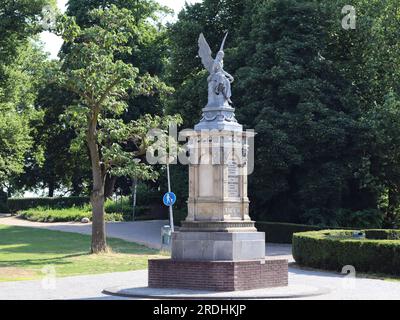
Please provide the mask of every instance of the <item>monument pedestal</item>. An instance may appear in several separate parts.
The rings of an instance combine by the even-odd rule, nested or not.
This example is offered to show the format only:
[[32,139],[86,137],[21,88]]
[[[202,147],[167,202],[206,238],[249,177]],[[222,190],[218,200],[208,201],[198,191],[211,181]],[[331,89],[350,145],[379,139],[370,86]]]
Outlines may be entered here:
[[256,260],[265,260],[265,234],[260,232],[177,232],[172,235],[172,253],[171,257],[173,260],[180,261],[188,260],[193,261],[233,261]]
[[281,259],[274,259],[243,261],[178,261],[170,259],[162,259],[160,260],[149,260],[149,287],[154,288],[173,288],[197,290],[212,291],[239,291],[266,288],[280,287],[288,285],[288,261]]
[[222,130],[196,131],[189,134],[189,147],[192,160],[189,166],[189,186],[188,215],[179,231],[172,234],[171,260],[149,260],[149,288],[170,288],[223,291],[233,291],[288,286],[288,261],[283,259],[265,259],[265,234],[257,230],[249,215],[249,200],[247,196],[247,162],[248,138],[255,135],[243,132],[237,125],[237,131]]

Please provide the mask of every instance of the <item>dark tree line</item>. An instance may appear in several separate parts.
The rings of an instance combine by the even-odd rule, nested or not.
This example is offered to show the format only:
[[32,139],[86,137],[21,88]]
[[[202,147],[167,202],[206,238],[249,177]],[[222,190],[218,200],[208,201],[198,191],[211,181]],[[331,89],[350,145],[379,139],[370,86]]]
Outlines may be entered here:
[[357,16],[356,30],[344,30],[341,25],[343,1],[280,0],[262,1],[229,0],[221,1],[206,0],[202,3],[189,6],[180,14],[178,22],[171,27],[172,58],[170,78],[177,90],[169,106],[171,112],[182,111],[187,126],[192,127],[199,118],[201,109],[205,104],[205,74],[202,70],[199,59],[195,59],[197,48],[194,39],[203,31],[214,45],[218,45],[223,33],[228,29],[230,33],[226,53],[226,69],[238,79],[233,86],[233,97],[239,121],[257,132],[255,173],[250,177],[251,213],[254,219],[300,222],[330,225],[355,226],[378,226],[395,223],[399,206],[398,195],[397,111],[399,88],[398,76],[399,36],[394,30],[399,24],[397,1],[387,1],[378,5],[372,1],[355,1]]
[[[78,27],[84,31],[100,23],[89,11],[100,8],[107,10],[113,5],[120,9],[127,9],[136,23],[129,37],[130,52],[117,53],[115,58],[137,69],[140,77],[149,75],[153,81],[148,94],[138,94],[133,90],[128,90],[127,107],[120,116],[125,124],[147,114],[159,116],[181,114],[186,128],[192,128],[199,119],[207,98],[207,75],[197,57],[197,37],[203,31],[216,53],[224,33],[229,30],[225,60],[226,68],[236,79],[233,85],[233,100],[238,120],[247,128],[256,129],[255,171],[248,182],[252,217],[256,219],[332,225],[367,227],[393,226],[398,224],[400,203],[400,159],[398,150],[400,145],[400,69],[399,5],[397,0],[380,1],[356,0],[352,3],[356,10],[356,29],[345,30],[342,26],[344,0],[205,0],[201,3],[185,6],[174,23],[164,26],[159,23],[159,15],[168,11],[151,0],[93,0],[87,1],[69,0],[67,15],[74,18]],[[32,19],[27,19],[24,15],[36,17],[46,1],[34,1],[29,5],[13,8],[19,1],[6,1],[6,10],[1,11],[0,28],[8,30],[0,36],[0,76],[0,107],[7,112],[0,113],[0,129],[4,144],[0,152],[0,183],[11,192],[27,189],[46,188],[51,197],[56,190],[66,189],[73,195],[88,195],[92,187],[88,149],[79,144],[77,133],[69,124],[67,109],[77,101],[77,95],[51,79],[62,67],[59,62],[48,62],[38,48],[28,42],[40,30]],[[177,206],[180,211],[185,212],[187,189],[187,168],[175,165],[172,169],[173,187],[180,195]],[[131,178],[109,173],[105,182],[105,194],[107,198],[119,187],[126,195],[130,192]],[[150,188],[157,189],[165,185],[162,168],[156,168],[162,173],[157,181],[149,183]],[[20,99],[25,91],[11,90],[28,81],[29,100]],[[61,60],[71,53],[70,44],[65,44],[60,53]],[[9,120],[15,110],[24,110],[16,121]],[[10,145],[10,141],[20,142],[12,152],[4,147]],[[30,73],[17,73],[22,62]],[[5,162],[5,154],[13,154],[12,161]],[[135,150],[136,145],[127,143],[126,150]],[[15,10],[22,12],[23,16],[14,19]],[[32,51],[31,55],[21,54],[28,49]],[[10,137],[10,124],[15,136]]]

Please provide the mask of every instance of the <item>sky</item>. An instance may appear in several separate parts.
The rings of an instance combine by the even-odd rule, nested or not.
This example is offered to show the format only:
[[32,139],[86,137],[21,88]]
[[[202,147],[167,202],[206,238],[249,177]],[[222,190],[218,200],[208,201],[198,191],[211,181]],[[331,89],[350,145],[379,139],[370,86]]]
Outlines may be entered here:
[[[45,45],[45,50],[49,52],[52,59],[56,59],[59,50],[62,44],[62,39],[49,32],[43,32],[41,35],[41,39]],[[199,2],[203,0],[156,0],[160,3],[171,8],[175,11],[175,15],[177,15],[187,1],[188,4]],[[58,7],[64,12],[66,7],[67,0],[57,0]]]

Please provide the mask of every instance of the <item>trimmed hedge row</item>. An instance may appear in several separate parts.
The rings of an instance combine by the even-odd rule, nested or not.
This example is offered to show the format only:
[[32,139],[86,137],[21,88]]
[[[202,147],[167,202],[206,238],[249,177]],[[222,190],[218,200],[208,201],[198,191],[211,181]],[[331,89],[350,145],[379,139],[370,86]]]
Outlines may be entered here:
[[368,229],[370,230],[365,230],[366,237],[367,239],[386,240],[400,240],[400,230],[392,230],[372,229]]
[[[18,217],[31,221],[40,222],[50,222],[48,223],[57,222],[80,222],[84,218],[88,218],[92,221],[92,212],[78,208],[54,209],[38,210],[34,208],[23,211],[18,211]],[[105,213],[105,221],[116,222],[120,221],[124,221],[124,216],[120,213]]]
[[1,190],[0,191],[0,213],[8,213],[8,200],[7,193]]
[[292,237],[294,233],[309,231],[315,231],[323,229],[317,226],[297,224],[288,223],[266,222],[261,221],[256,223],[256,228],[261,232],[265,232],[266,236],[266,242],[274,243],[278,243],[291,244],[292,242]]
[[45,198],[8,198],[8,206],[9,212],[14,213],[21,210],[25,210],[38,207],[47,207],[53,209],[58,209],[74,207],[82,207],[90,202],[90,197],[69,197],[49,198],[43,197]]
[[[357,272],[362,272],[381,273],[393,275],[400,275],[400,241],[396,240],[355,239],[351,238],[353,231],[349,230],[323,230],[313,232],[295,233],[293,236],[293,246],[292,250],[294,258],[298,265],[330,270],[341,271],[344,266],[349,265],[354,266]],[[377,234],[376,231],[372,232],[366,231],[367,237]],[[387,234],[392,234],[392,230],[387,230]],[[386,232],[379,230],[381,235]]]

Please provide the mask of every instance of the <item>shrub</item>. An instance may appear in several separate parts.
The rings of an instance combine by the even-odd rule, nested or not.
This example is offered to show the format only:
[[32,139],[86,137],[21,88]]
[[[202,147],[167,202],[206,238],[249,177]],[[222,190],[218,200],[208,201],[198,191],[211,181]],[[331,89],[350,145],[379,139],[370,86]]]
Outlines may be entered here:
[[23,210],[40,207],[45,207],[53,209],[57,209],[75,207],[82,207],[90,202],[90,197],[59,197],[57,198],[12,198],[8,199],[8,207],[10,212],[14,213]]
[[293,257],[299,265],[330,270],[340,271],[346,265],[351,265],[355,267],[357,272],[364,272],[381,273],[395,275],[400,275],[400,241],[394,240],[352,239],[353,230],[324,230],[322,231],[295,233],[293,236]]
[[8,200],[7,193],[5,192],[0,189],[0,213],[5,213],[9,212],[8,205]]
[[256,222],[256,228],[261,232],[265,232],[266,236],[266,241],[272,243],[284,243],[288,244],[292,243],[292,237],[293,233],[300,232],[308,231],[321,230],[321,227],[316,226],[306,225],[287,223],[265,222]]
[[137,189],[137,204],[141,206],[147,206],[151,205],[155,203],[158,203],[162,201],[163,194],[162,192],[149,187],[144,183],[139,183]]
[[389,230],[375,229],[371,229],[369,230],[365,230],[366,238],[368,239],[387,240],[400,240],[400,230]]
[[[91,218],[91,212],[90,199],[87,197],[66,197],[62,198],[33,198],[9,199],[9,211],[14,213],[18,212],[20,217],[36,221],[54,222],[75,221],[79,221],[84,217],[88,217],[88,212]],[[118,201],[108,200],[105,203],[105,211],[107,214],[106,218],[112,221],[131,220],[132,216],[132,205],[129,197],[124,197]],[[137,206],[135,212],[136,218],[141,219],[145,214],[149,212],[149,207]]]
[[[32,221],[43,222],[80,222],[84,218],[88,218],[91,220],[92,216],[91,209],[89,205],[80,208],[76,207],[64,209],[50,209],[45,207],[41,207],[20,211],[18,214],[19,217]],[[123,221],[123,215],[119,213],[108,213],[104,216],[106,221]]]
[[[121,199],[119,199],[115,201],[110,199],[105,202],[105,211],[108,213],[118,213],[123,214],[126,220],[131,220],[133,211],[131,199],[128,197],[124,197]],[[136,206],[135,211],[135,217],[140,217],[144,215],[150,211],[148,210],[150,210],[148,206]]]
[[354,211],[349,209],[338,209],[333,211],[324,209],[316,208],[307,210],[301,217],[307,224],[314,225],[323,226],[329,226],[329,228],[337,228],[341,227],[352,228],[381,228],[383,223],[383,214],[379,210],[373,209],[367,209],[358,211]]
[[185,220],[187,216],[188,212],[187,213],[187,208],[174,208],[173,211],[174,221],[174,225],[177,226],[181,226],[181,222]]

